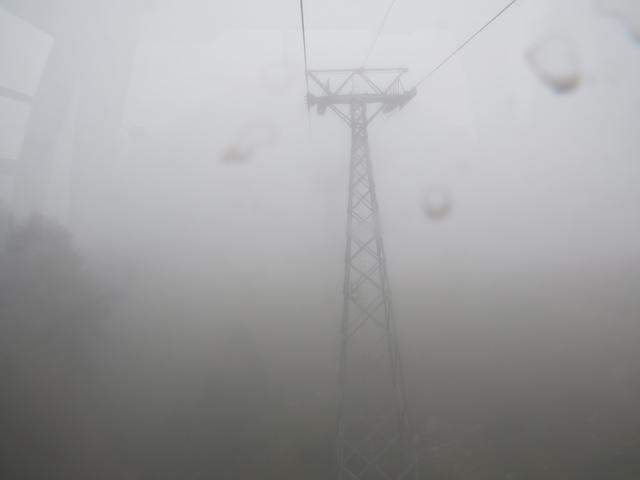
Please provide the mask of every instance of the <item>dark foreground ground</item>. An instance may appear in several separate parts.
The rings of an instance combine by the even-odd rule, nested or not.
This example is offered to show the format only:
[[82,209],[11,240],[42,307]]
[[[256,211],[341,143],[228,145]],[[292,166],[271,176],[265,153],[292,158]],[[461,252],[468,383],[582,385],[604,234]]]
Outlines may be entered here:
[[[105,288],[98,272],[91,272],[64,230],[36,218],[7,235],[0,255],[0,478],[4,480],[71,479],[323,479],[332,478],[336,387],[335,336],[293,330],[293,338],[314,337],[312,341],[294,341],[278,330],[282,324],[263,310],[262,321],[275,324],[274,328],[254,327],[251,318],[204,310],[185,298],[185,306],[175,306],[183,292],[178,286],[167,297],[123,283],[120,292]],[[522,281],[509,287],[482,285],[463,302],[444,286],[435,288],[428,310],[414,313],[413,318],[435,317],[403,342],[413,422],[425,479],[578,479],[625,480],[640,479],[640,366],[637,288],[640,284],[638,269],[629,267],[586,277],[571,276]],[[475,326],[464,319],[479,318]]]

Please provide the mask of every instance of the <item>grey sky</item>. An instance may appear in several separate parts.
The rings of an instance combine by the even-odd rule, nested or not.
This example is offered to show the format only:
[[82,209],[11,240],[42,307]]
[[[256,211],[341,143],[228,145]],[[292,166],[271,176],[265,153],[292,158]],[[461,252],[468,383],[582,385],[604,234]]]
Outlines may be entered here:
[[[402,112],[380,120],[372,127],[371,140],[391,258],[397,252],[393,268],[422,269],[420,262],[465,268],[521,268],[523,263],[612,261],[637,256],[640,237],[638,210],[640,203],[637,124],[640,96],[635,87],[640,76],[637,45],[619,20],[603,13],[598,3],[574,0],[530,2],[522,0],[420,89],[418,97]],[[310,138],[303,99],[304,85],[298,11],[295,2],[237,2],[151,2],[143,18],[122,133],[118,167],[127,171],[122,189],[132,188],[127,213],[156,218],[151,210],[165,201],[178,219],[203,214],[244,220],[248,232],[261,227],[251,205],[272,210],[274,231],[289,231],[292,215],[311,225],[320,217],[340,232],[348,145],[347,133],[335,118],[312,116]],[[371,56],[370,65],[400,64],[411,68],[406,83],[417,80],[503,5],[500,1],[467,2],[399,0]],[[306,1],[311,68],[358,66],[387,5],[386,1]],[[33,94],[50,40],[3,12],[0,48],[0,83]],[[550,36],[560,36],[575,49],[581,83],[574,91],[561,96],[546,87],[527,62],[524,54]],[[271,122],[278,130],[277,144],[259,148],[249,164],[228,166],[218,160],[238,131],[254,122]],[[7,158],[18,154],[18,133],[26,121],[26,108],[3,100],[1,154]],[[445,185],[452,195],[453,213],[444,221],[434,223],[424,216],[421,204],[425,191],[432,184]],[[52,204],[63,205],[64,174],[52,188]]]

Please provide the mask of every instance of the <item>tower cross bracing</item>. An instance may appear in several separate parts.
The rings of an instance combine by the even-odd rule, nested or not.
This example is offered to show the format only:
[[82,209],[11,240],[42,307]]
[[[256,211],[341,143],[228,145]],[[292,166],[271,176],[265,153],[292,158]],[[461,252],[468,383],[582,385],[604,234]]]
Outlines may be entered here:
[[[358,69],[309,71],[308,76],[316,93],[308,92],[308,108],[315,107],[320,115],[331,109],[350,127],[351,135],[347,220],[340,359],[340,407],[336,449],[339,480],[407,480],[417,478],[417,466],[409,428],[405,387],[395,328],[383,240],[368,139],[368,126],[378,114],[403,107],[415,94],[415,90],[404,90],[401,79],[406,69]],[[334,90],[330,84],[332,80],[339,84]]]

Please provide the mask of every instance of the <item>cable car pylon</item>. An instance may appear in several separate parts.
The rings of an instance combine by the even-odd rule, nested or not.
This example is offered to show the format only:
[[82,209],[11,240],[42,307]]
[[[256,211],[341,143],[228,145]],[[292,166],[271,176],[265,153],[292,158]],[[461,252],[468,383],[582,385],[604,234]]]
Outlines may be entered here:
[[[347,230],[341,327],[339,417],[336,447],[338,480],[417,480],[417,458],[409,425],[405,384],[399,352],[381,226],[368,138],[368,125],[381,113],[388,113],[404,107],[416,94],[416,89],[404,89],[401,77],[408,71],[403,68],[368,69],[361,68],[350,70],[307,70],[310,89],[307,94],[307,106],[322,115],[329,109],[349,126],[351,134],[351,148],[347,211]],[[338,86],[332,89],[331,82]]]

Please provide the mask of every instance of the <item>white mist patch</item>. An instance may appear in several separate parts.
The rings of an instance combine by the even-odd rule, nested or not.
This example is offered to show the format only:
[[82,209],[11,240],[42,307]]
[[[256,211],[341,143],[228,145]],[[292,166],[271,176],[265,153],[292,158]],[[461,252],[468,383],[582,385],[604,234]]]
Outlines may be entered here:
[[581,79],[580,68],[578,58],[573,45],[570,41],[564,38],[556,36],[551,36],[542,40],[525,52],[525,58],[535,73],[542,82],[556,93],[565,94],[573,91],[581,84]]
[[296,65],[295,66],[280,62],[274,62],[263,66],[261,71],[264,85],[268,91],[275,95],[284,95],[289,92],[300,75],[300,66]]

